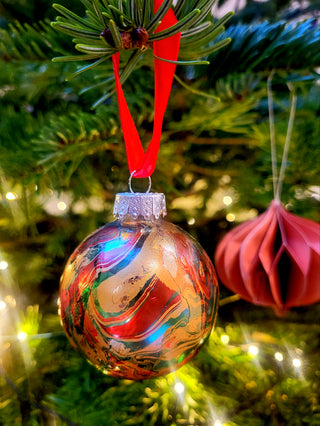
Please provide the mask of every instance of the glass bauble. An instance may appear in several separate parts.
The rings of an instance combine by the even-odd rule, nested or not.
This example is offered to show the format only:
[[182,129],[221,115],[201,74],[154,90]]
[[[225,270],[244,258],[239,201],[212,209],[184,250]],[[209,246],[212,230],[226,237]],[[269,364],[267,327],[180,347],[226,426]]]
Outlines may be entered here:
[[178,227],[162,219],[154,220],[135,220],[131,217],[127,220],[117,220],[100,228],[85,239],[71,255],[61,279],[60,292],[60,304],[62,323],[71,344],[82,352],[90,362],[108,374],[118,377],[138,380],[150,378],[171,372],[182,366],[194,356],[209,336],[216,316],[218,297],[218,285],[213,265],[204,250],[191,236]]

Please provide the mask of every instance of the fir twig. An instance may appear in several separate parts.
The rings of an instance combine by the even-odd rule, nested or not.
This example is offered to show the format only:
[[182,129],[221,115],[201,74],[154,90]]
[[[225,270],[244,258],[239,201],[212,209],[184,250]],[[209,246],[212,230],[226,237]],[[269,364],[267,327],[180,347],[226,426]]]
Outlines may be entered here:
[[[289,24],[283,21],[272,23],[266,22],[252,25],[244,24],[230,25],[223,34],[223,38],[231,38],[232,40],[226,52],[221,50],[210,55],[209,59],[211,63],[208,70],[196,69],[197,77],[205,76],[213,86],[218,78],[225,77],[228,73],[233,73],[235,69],[239,72],[265,72],[269,74],[271,69],[275,69],[288,79],[293,79],[302,81],[307,78],[318,79],[312,70],[320,66],[320,25],[315,25],[313,20],[293,24]],[[221,40],[222,36],[218,36],[217,41]]]
[[216,101],[220,101],[220,98],[214,95],[195,89],[189,85],[187,84],[175,74],[174,77],[179,84],[183,87],[191,92],[191,93],[216,100]]
[[[181,32],[182,39],[180,52],[182,57],[173,63],[187,65],[209,64],[199,59],[223,47],[230,42],[230,39],[222,40],[215,44],[212,43],[224,30],[223,26],[231,17],[233,13],[229,13],[215,22],[205,21],[210,14],[211,8],[215,0],[205,0],[192,2],[185,0],[179,1],[175,8],[172,0],[164,0],[158,10],[154,13],[152,0],[140,0],[136,2],[129,0],[110,1],[81,0],[87,9],[85,18],[80,17],[73,12],[58,4],[52,5],[61,15],[51,25],[56,29],[74,37],[73,41],[77,50],[85,54],[80,56],[78,60],[97,60],[88,66],[83,67],[72,75],[73,77],[89,69],[100,65],[102,57],[107,59],[116,52],[131,49],[136,53],[135,58],[139,57],[152,47],[152,43],[172,36]],[[162,19],[171,7],[178,17],[178,22],[163,31],[155,32]],[[121,77],[123,82],[137,66],[137,61],[128,60]],[[77,57],[68,55],[52,59],[56,61],[70,61],[77,60]],[[96,106],[105,101],[113,93],[112,89],[93,104]],[[142,29],[145,39],[139,38]]]
[[[30,404],[35,408],[39,409],[48,413],[61,420],[65,423],[71,426],[77,426],[77,424],[72,421],[68,419],[51,408],[41,403],[36,402],[34,401],[30,401]],[[6,374],[0,362],[0,373],[3,378],[7,384],[16,394],[18,399],[22,404],[26,404],[26,398],[21,392],[17,386],[12,382]]]

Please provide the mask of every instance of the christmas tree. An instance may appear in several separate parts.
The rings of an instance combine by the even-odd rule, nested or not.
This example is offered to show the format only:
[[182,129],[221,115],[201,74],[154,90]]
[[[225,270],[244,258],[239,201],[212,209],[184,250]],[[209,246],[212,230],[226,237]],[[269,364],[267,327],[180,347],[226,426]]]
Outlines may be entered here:
[[[160,18],[153,15],[153,0],[123,1],[74,0],[53,6],[47,1],[2,0],[0,4],[0,415],[1,425],[254,425],[320,425],[319,304],[293,308],[283,316],[277,316],[272,309],[246,302],[220,284],[220,304],[215,329],[197,356],[178,371],[162,377],[142,381],[120,380],[101,373],[72,348],[61,327],[58,311],[59,280],[69,255],[88,234],[113,218],[112,212],[115,193],[127,190],[128,174],[110,56],[121,48],[122,81],[127,100],[143,141],[150,141],[153,120],[153,55],[150,43],[133,46],[133,32],[139,22],[153,33]],[[183,35],[174,82],[165,118],[157,167],[152,177],[154,189],[166,194],[169,219],[198,239],[213,261],[218,241],[239,223],[256,217],[266,209],[273,198],[267,81],[271,74],[278,163],[285,143],[290,109],[290,87],[297,95],[297,104],[281,199],[287,210],[304,218],[319,222],[320,93],[319,78],[320,52],[319,1],[248,1],[241,8],[226,1],[177,0],[163,2],[161,13],[173,8],[178,19],[176,28],[157,37],[166,37],[180,31]],[[96,35],[100,16],[108,25],[102,37]],[[123,48],[128,32],[131,38],[127,49]],[[236,14],[228,13],[234,6]]]

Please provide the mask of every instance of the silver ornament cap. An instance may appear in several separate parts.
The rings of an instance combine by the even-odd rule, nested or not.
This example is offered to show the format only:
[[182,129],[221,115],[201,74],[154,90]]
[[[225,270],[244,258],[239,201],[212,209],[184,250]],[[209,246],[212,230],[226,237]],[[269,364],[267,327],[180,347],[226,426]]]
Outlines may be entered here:
[[166,207],[165,195],[162,193],[153,193],[149,192],[145,193],[127,192],[116,194],[113,212],[114,215],[121,220],[127,217],[135,220],[139,219],[144,220],[154,220],[165,216],[167,212]]

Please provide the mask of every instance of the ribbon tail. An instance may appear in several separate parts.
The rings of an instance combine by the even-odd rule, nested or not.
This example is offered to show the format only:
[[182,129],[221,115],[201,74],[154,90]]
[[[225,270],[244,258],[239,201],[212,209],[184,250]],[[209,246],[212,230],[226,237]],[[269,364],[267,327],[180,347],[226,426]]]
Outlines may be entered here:
[[[168,102],[176,67],[177,65],[154,58],[155,72],[155,108],[154,121],[153,136],[144,156],[144,159],[141,167],[135,175],[135,177],[147,177],[151,175],[155,168],[160,145],[163,121]],[[165,59],[176,61],[178,58],[180,44],[181,34],[179,33],[168,38],[154,42],[154,52],[155,56]],[[155,32],[161,31],[173,25],[177,22],[174,12],[170,8]],[[162,1],[155,0],[155,11],[160,7]]]
[[134,123],[127,104],[125,98],[121,84],[119,75],[119,71],[120,53],[115,53],[112,57],[116,88],[119,110],[121,124],[124,137],[125,141],[128,164],[129,169],[130,173],[136,170],[140,169],[142,161],[144,157],[144,151],[140,139],[138,132]]
[[[114,70],[120,117],[126,148],[129,169],[130,173],[136,171],[134,177],[141,178],[150,176],[154,171],[160,146],[163,120],[171,89],[176,66],[177,65],[154,58],[155,74],[155,87],[154,91],[155,95],[154,118],[153,136],[147,148],[146,152],[144,152],[139,136],[126,102],[121,85],[119,75],[119,66],[120,54],[118,53],[112,56]],[[153,44],[155,56],[173,61],[177,60],[179,52],[181,34],[179,33],[168,38],[156,41]],[[161,31],[172,26],[178,22],[171,8],[163,18],[155,32]],[[155,13],[162,3],[162,0],[155,0],[154,5]]]

